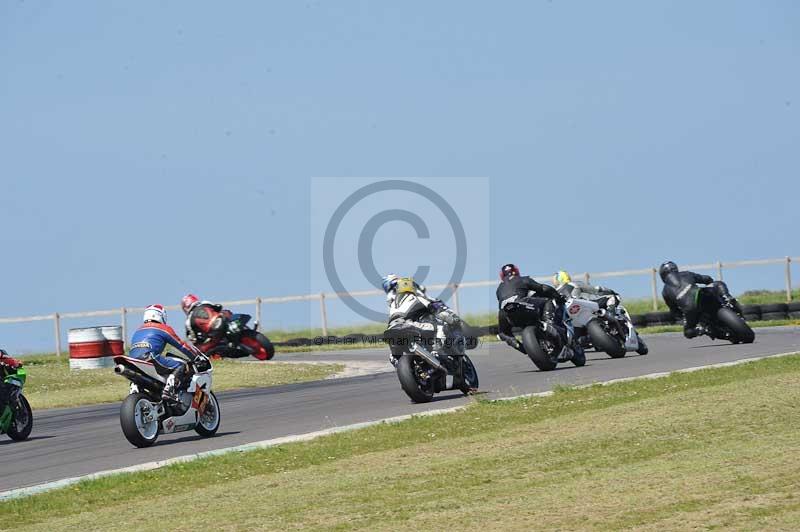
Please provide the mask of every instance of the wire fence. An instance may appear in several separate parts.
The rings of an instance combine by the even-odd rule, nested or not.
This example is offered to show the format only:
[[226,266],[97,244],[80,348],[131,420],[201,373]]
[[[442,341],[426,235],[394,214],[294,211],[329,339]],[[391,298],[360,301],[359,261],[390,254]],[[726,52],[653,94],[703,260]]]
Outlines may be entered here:
[[[328,335],[328,315],[326,301],[340,298],[345,295],[360,297],[383,295],[383,290],[372,289],[344,293],[330,292],[279,297],[258,297],[251,299],[219,302],[226,307],[255,305],[255,322],[262,323],[262,306],[305,301],[319,301],[319,310],[323,337]],[[121,307],[116,309],[79,312],[54,313],[35,316],[0,318],[0,324],[25,323],[43,321],[54,321],[55,353],[60,356],[62,352],[62,321],[66,319],[109,316],[119,317],[123,335],[123,340],[127,342],[127,317],[129,313],[143,312],[146,307]],[[784,264],[784,282],[787,302],[792,301],[792,262],[800,262],[800,257],[787,256],[782,258],[716,262],[683,266],[682,269],[693,270],[713,270],[716,274],[716,278],[722,280],[726,269],[779,264]],[[653,311],[657,310],[658,302],[658,275],[656,266],[649,268],[603,272],[586,272],[574,275],[588,283],[595,279],[643,276],[649,276]],[[471,281],[450,285],[445,284],[429,285],[429,289],[442,290],[449,286],[452,290],[451,304],[455,311],[460,315],[459,292],[466,289],[497,285],[498,280],[484,280],[482,281]],[[551,275],[533,276],[540,281],[550,282]],[[180,310],[179,304],[164,307],[168,310]]]

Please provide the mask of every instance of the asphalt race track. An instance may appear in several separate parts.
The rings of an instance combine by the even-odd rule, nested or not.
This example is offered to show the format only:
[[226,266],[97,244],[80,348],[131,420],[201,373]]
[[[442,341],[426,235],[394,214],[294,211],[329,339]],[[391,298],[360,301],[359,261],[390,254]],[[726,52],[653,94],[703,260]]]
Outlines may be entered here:
[[[161,437],[155,447],[135,450],[125,439],[119,425],[119,404],[37,411],[31,440],[19,443],[0,437],[0,491],[219,448],[233,446],[288,435],[305,433],[332,427],[462,404],[470,400],[457,392],[445,392],[427,405],[413,405],[402,391],[393,371],[371,375],[260,389],[250,389],[219,394],[223,417],[219,435],[210,439],[201,438],[194,431]],[[526,357],[501,344],[488,344],[470,352],[479,374],[481,389],[493,398],[548,390],[557,384],[581,384],[730,361],[757,356],[800,351],[800,327],[782,327],[756,330],[756,342],[749,345],[734,345],[705,338],[688,341],[678,334],[665,334],[645,337],[651,349],[648,356],[629,355],[622,359],[611,359],[601,353],[589,352],[586,366],[578,369],[567,363],[552,372],[539,372]],[[275,360],[343,360],[386,361],[388,352],[384,349],[307,354],[277,355]]]

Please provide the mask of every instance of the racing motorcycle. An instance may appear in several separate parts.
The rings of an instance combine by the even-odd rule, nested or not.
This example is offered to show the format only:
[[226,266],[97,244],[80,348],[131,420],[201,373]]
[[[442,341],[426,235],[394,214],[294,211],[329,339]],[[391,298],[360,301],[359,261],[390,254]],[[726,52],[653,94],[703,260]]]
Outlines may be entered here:
[[547,302],[546,298],[535,297],[521,298],[515,296],[504,303],[504,308],[516,325],[522,328],[522,344],[525,352],[536,367],[542,371],[550,371],[555,369],[558,363],[562,363],[570,361],[577,367],[584,366],[586,362],[585,352],[576,340],[575,331],[565,307],[561,305],[556,305],[556,314],[552,316],[546,315],[542,310]]
[[215,359],[222,358],[240,358],[251,356],[259,360],[269,360],[273,358],[275,353],[275,348],[268,338],[256,330],[258,325],[257,321],[252,328],[247,325],[252,316],[245,314],[234,314],[224,309],[216,316],[212,316],[211,320],[227,318],[228,322],[223,334],[217,339],[206,334],[194,332],[187,330],[187,336],[194,339],[194,345],[208,356]]
[[209,359],[203,355],[198,355],[194,361],[188,363],[188,374],[192,376],[188,386],[182,386],[177,403],[163,401],[161,396],[170,371],[147,360],[142,360],[124,356],[114,356],[115,373],[126,378],[131,382],[129,394],[123,402],[120,411],[120,422],[123,433],[128,441],[135,446],[141,448],[153,445],[161,434],[167,434],[192,430],[205,437],[212,437],[219,429],[221,418],[221,410],[217,399],[212,390],[212,367]]
[[383,335],[390,344],[393,362],[402,388],[412,401],[416,403],[430,402],[435,394],[447,390],[459,390],[465,395],[475,392],[480,384],[474,364],[466,353],[467,349],[475,347],[475,343],[464,336],[460,320],[456,317],[448,323],[431,313],[423,319],[429,323],[433,323],[436,330],[435,337],[431,340],[396,333],[390,326]]
[[740,311],[732,300],[725,300],[717,291],[710,287],[703,287],[698,290],[698,302],[700,313],[698,323],[706,328],[705,334],[714,339],[720,338],[735,344],[742,343],[753,343],[755,336],[754,331],[747,323]]
[[23,367],[12,369],[0,364],[0,378],[5,386],[11,391],[7,394],[8,402],[0,413],[0,434],[7,434],[12,440],[19,441],[27,439],[32,431],[33,423],[33,414],[29,403],[22,393],[27,374]]
[[625,356],[626,352],[634,351],[641,355],[646,355],[649,351],[647,345],[639,336],[626,309],[620,304],[612,304],[618,301],[615,296],[611,296],[615,301],[608,299],[607,308],[601,308],[598,302],[590,299],[569,297],[565,306],[569,315],[579,343],[585,349],[592,347],[597,351],[605,352],[612,358],[620,358]]

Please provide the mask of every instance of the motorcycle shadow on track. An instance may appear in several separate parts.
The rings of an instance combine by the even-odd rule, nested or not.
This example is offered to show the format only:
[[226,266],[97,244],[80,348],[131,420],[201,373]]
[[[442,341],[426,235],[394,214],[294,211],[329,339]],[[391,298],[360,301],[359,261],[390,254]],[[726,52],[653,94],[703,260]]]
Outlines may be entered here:
[[[558,366],[553,369],[554,370],[544,371],[537,368],[530,369],[517,371],[516,373],[520,374],[535,373],[533,374],[559,372],[565,370],[575,370],[581,368],[577,366]],[[588,363],[592,359],[587,359],[587,364],[580,367],[587,367],[592,365]],[[599,358],[594,360],[600,360]]]
[[24,440],[19,441],[9,440],[11,439],[4,440],[0,440],[0,446],[14,444],[24,444],[27,442],[31,442],[37,440],[42,440],[56,438],[59,436],[51,435],[38,435],[36,436],[31,436]]
[[[474,392],[466,396],[460,393],[455,393],[447,395],[437,395],[433,397],[429,403],[444,402],[457,399],[461,399],[467,397],[474,397],[482,395],[488,392],[481,391],[477,391],[479,392]],[[420,403],[416,403],[409,401],[411,405],[412,404],[420,404]],[[421,403],[422,405],[427,403]]]
[[726,341],[722,340],[717,340],[716,343],[712,343],[701,345],[695,345],[688,347],[691,349],[720,348],[718,347],[735,347],[738,345],[753,345],[758,342],[753,342],[753,344],[731,344]]
[[[210,438],[194,434],[187,434],[187,435],[173,439],[160,439],[157,443],[151,447],[143,448],[141,449],[154,448],[158,448],[170,445],[182,443],[189,443],[203,440],[207,440]],[[218,439],[225,436],[236,435],[242,433],[239,431],[231,431],[229,432],[218,432],[212,437],[209,439]]]

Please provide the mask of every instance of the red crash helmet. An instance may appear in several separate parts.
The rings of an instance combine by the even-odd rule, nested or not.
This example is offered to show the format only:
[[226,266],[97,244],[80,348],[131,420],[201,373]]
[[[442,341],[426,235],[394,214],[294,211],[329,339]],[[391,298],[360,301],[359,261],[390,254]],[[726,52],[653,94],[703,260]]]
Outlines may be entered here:
[[194,306],[195,306],[201,301],[196,295],[192,294],[188,294],[182,298],[181,306],[184,312],[188,314]]

